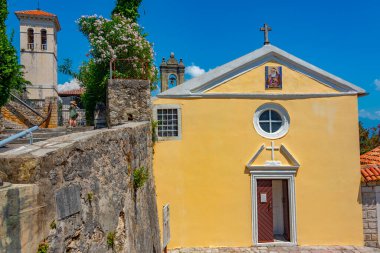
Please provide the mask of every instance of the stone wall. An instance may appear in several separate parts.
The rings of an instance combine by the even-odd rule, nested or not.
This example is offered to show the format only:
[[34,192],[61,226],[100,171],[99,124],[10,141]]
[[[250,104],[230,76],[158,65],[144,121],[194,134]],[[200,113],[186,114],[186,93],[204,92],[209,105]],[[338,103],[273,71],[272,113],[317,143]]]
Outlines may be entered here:
[[9,101],[5,106],[1,107],[1,113],[4,119],[8,121],[12,122],[25,128],[28,128],[36,125],[40,125],[48,113],[48,107],[51,101],[52,111],[50,117],[46,121],[41,127],[50,128],[56,128],[58,125],[58,97],[48,97],[45,99],[45,103],[43,112],[39,111],[43,117],[36,114],[29,109],[25,106],[15,101]]
[[[38,243],[44,240],[49,246],[49,252],[85,252],[100,253],[109,252],[152,253],[161,252],[154,181],[152,170],[152,152],[151,127],[149,122],[130,123],[112,128],[72,134],[29,145],[22,149],[12,150],[6,153],[0,154],[0,172],[5,173],[8,181],[14,184],[35,184],[38,188],[35,204],[39,208],[34,211],[35,224],[33,234],[21,244],[29,243],[29,248],[10,248],[21,245],[15,241],[24,236],[25,231],[20,230],[20,226],[0,226],[0,236],[2,240],[0,246],[0,252],[36,252]],[[143,167],[147,168],[149,178],[141,187],[136,189],[133,176],[135,170]],[[19,210],[11,216],[0,216],[0,224],[11,224],[10,219],[15,224],[24,225]],[[113,250],[107,239],[114,242]],[[18,198],[7,202],[19,202]],[[115,235],[113,240],[109,239],[111,235]]]
[[47,115],[48,115],[49,109],[49,104],[51,107],[51,112],[50,117],[46,120],[45,124],[43,124],[45,128],[54,128],[58,127],[58,97],[47,97],[45,98],[44,109],[44,114]]
[[379,247],[378,223],[378,215],[377,204],[380,199],[376,200],[376,191],[378,191],[377,195],[379,195],[380,189],[380,183],[369,183],[365,184],[363,183],[361,188],[362,196],[363,219],[364,239],[365,246],[374,247]]
[[150,85],[149,81],[145,80],[138,80],[130,79],[126,80],[122,79],[114,79],[108,81],[107,98],[107,104],[108,118],[110,126],[120,125],[129,121],[149,121],[151,118],[151,106]]

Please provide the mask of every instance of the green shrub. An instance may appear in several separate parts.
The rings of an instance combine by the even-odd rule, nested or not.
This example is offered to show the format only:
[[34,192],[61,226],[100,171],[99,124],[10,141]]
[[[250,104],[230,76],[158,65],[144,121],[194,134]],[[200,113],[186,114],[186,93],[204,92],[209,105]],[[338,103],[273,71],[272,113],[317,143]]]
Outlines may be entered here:
[[147,180],[149,175],[148,171],[145,167],[141,167],[139,168],[134,170],[133,175],[133,183],[135,191],[139,188],[142,187]]
[[109,232],[107,236],[107,244],[109,248],[113,248],[115,244],[115,238],[116,232]]
[[50,224],[50,229],[56,229],[56,223],[54,219]]
[[37,253],[46,253],[48,252],[49,244],[45,241],[44,241],[40,243],[38,247]]

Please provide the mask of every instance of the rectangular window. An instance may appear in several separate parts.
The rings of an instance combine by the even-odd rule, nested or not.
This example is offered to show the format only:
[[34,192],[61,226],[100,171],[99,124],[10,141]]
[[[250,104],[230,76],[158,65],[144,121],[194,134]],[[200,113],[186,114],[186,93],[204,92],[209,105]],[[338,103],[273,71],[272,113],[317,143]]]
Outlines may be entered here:
[[157,105],[156,107],[155,114],[155,118],[158,122],[157,131],[157,135],[160,140],[169,139],[177,139],[181,137],[181,114],[180,109],[178,106],[174,105]]

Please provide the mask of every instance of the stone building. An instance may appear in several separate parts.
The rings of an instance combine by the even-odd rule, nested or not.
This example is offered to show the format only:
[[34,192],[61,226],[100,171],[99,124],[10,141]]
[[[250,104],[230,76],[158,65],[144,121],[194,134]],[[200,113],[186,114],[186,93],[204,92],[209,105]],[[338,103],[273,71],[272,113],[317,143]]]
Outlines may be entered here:
[[361,164],[362,183],[361,190],[363,214],[363,220],[364,238],[365,246],[376,247],[380,247],[380,179],[380,146],[360,156]]
[[27,87],[27,95],[29,100],[43,100],[47,97],[57,96],[57,34],[61,28],[57,15],[52,14],[38,9],[36,10],[16,11],[15,13],[20,22],[20,59],[21,63],[25,68],[25,79],[31,82],[32,85]]
[[184,82],[185,66],[182,59],[181,58],[179,64],[175,57],[173,51],[170,55],[170,57],[167,61],[163,58],[160,66],[161,88],[161,92],[163,92],[167,90],[183,83]]

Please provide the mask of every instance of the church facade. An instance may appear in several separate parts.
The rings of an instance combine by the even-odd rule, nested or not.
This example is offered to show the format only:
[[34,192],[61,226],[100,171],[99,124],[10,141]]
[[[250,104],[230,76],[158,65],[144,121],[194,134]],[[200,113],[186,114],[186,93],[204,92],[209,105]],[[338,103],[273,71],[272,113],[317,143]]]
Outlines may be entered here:
[[164,217],[161,207],[170,205],[170,242],[167,248],[188,247],[199,247],[244,246],[273,244],[294,245],[363,245],[362,212],[360,200],[360,187],[361,177],[359,167],[358,97],[367,94],[364,90],[308,63],[266,42],[263,47],[244,56],[172,88],[160,93],[154,101],[154,116],[158,123],[157,131],[158,141],[154,147],[154,168],[160,220]]

